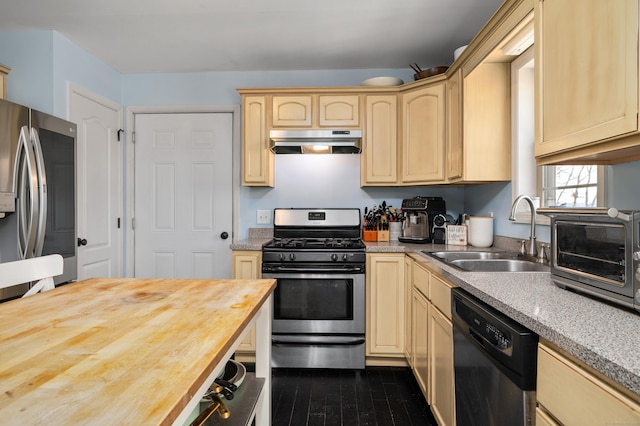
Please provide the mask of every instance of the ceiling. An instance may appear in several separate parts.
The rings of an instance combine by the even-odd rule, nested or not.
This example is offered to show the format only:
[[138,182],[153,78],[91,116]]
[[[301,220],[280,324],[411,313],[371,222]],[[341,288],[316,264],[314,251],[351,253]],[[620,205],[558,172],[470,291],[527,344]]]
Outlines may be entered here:
[[5,0],[0,7],[0,30],[55,30],[75,44],[122,73],[285,70],[312,70],[408,68],[410,63],[416,63],[423,68],[451,64],[455,48],[469,43],[500,5],[502,0],[174,0]]

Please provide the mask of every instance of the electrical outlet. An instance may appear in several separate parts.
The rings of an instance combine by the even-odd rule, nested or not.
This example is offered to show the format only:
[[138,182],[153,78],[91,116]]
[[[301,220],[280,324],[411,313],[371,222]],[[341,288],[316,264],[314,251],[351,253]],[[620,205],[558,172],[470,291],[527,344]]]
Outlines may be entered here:
[[257,210],[257,224],[271,224],[271,211],[269,210]]

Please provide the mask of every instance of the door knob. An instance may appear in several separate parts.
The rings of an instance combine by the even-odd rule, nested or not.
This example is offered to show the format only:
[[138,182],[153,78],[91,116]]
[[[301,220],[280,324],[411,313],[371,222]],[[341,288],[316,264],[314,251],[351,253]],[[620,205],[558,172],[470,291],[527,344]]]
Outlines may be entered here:
[[228,237],[229,236],[227,232],[222,232],[220,235],[220,237],[224,240],[226,240]]
[[86,239],[78,238],[77,241],[77,245],[80,246],[85,246],[87,245],[87,241]]

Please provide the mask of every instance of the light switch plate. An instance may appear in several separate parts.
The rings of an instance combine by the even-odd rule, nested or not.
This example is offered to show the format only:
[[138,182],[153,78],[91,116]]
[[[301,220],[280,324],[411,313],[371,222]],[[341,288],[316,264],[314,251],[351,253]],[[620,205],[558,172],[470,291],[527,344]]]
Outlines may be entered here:
[[257,210],[257,224],[271,224],[271,211],[269,210]]

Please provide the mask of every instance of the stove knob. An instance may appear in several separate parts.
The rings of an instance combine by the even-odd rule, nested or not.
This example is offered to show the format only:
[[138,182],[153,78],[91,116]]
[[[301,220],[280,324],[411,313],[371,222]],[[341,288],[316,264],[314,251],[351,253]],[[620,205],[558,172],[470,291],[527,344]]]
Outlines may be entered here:
[[295,261],[296,257],[294,253],[290,253],[289,258],[291,261]]
[[331,260],[333,261],[337,261],[338,259],[338,255],[334,253],[334,254],[331,255]]
[[284,253],[280,253],[279,256],[280,261],[285,261],[286,259],[286,257]]
[[343,254],[343,256],[342,260],[346,262],[347,260],[348,262],[348,254],[344,253],[346,254]]

